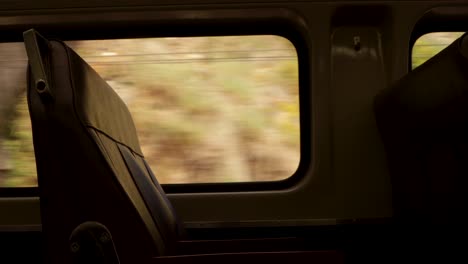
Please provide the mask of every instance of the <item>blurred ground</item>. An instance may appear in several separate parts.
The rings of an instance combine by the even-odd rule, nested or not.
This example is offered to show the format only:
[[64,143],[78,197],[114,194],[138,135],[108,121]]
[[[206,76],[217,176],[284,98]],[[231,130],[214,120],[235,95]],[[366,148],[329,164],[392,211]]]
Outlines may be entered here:
[[[292,44],[286,39],[276,36],[243,36],[239,37],[228,37],[133,39],[68,42],[116,91],[127,104],[134,118],[144,154],[161,183],[229,182],[268,181],[284,179],[292,175],[297,168],[300,158],[298,76],[297,54]],[[15,69],[22,74],[5,76],[13,85],[6,90],[13,95],[7,97],[9,113],[1,116],[0,128],[9,127],[0,138],[1,186],[33,186],[37,184],[28,111],[24,96],[24,70],[26,62],[22,44],[15,48],[15,53],[0,44],[0,60],[16,60],[21,67]],[[21,88],[19,93],[12,93],[16,84]]]

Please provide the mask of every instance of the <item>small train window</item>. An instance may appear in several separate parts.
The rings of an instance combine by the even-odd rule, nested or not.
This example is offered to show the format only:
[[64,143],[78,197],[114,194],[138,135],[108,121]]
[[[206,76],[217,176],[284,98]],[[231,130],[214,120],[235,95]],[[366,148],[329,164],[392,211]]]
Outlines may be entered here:
[[426,34],[417,39],[413,47],[412,54],[412,69],[414,69],[428,60],[448,46],[454,41],[460,37],[464,32],[435,32]]
[[[300,159],[300,133],[298,60],[296,51],[292,43],[283,37],[271,35],[246,36],[155,38],[69,41],[67,43],[110,84],[127,104],[134,119],[144,155],[161,183],[166,184],[214,183],[277,181],[289,178],[297,170]],[[0,65],[3,85],[0,101],[0,187],[24,187],[37,185],[35,164],[30,123],[25,96],[25,71],[27,62],[22,43],[2,43],[0,47]]]

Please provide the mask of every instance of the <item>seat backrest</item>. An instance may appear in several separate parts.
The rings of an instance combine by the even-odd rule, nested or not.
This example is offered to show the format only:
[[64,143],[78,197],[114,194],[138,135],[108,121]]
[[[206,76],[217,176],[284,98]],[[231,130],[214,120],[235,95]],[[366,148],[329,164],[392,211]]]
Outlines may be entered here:
[[466,221],[468,205],[468,59],[461,53],[460,38],[451,45],[404,77],[391,87],[376,97],[375,106],[376,119],[387,153],[387,158],[392,179],[395,216],[404,221],[410,220],[432,224],[453,223],[457,221]]
[[133,120],[125,104],[109,85],[80,57],[62,41],[47,40],[32,29],[24,33],[25,43],[29,61],[28,84],[28,102],[31,119],[39,185],[42,224],[46,239],[48,263],[67,263],[68,255],[68,239],[74,228],[84,222],[95,221],[105,225],[111,232],[122,263],[137,263],[152,256],[171,254],[180,233],[180,228],[174,210],[145,160],[139,144]]

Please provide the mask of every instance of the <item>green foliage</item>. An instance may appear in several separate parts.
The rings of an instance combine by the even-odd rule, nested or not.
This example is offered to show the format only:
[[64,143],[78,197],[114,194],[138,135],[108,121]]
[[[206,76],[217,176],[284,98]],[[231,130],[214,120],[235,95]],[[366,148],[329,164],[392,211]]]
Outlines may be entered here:
[[7,136],[3,144],[6,153],[10,154],[10,160],[12,169],[8,171],[7,175],[1,185],[5,187],[26,186],[33,186],[37,185],[35,160],[32,139],[32,133],[28,110],[27,108],[26,97],[23,95],[16,106],[15,111],[16,117],[10,125],[10,135]]
[[435,33],[431,33],[421,36],[415,43],[412,50],[412,67],[413,69],[419,66],[425,62],[444,49],[463,34],[463,32],[439,32]]

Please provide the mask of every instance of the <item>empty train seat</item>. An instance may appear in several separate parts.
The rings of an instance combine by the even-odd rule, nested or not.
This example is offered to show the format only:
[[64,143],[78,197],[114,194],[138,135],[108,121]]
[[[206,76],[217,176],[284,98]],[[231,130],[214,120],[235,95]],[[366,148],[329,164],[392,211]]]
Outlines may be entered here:
[[376,97],[375,104],[375,114],[378,127],[386,149],[389,168],[392,176],[394,210],[397,220],[405,223],[434,224],[462,223],[466,221],[466,212],[468,208],[468,56],[467,34],[466,34],[438,54],[408,74]]
[[[292,247],[298,241],[288,238],[251,240],[247,241],[230,240],[214,241],[181,241],[184,231],[169,201],[145,160],[139,144],[133,120],[125,104],[109,85],[78,55],[62,41],[46,39],[33,30],[23,33],[29,62],[28,81],[28,102],[33,132],[33,140],[37,166],[42,224],[45,240],[47,263],[70,263],[74,252],[78,257],[78,263],[94,263],[91,257],[114,252],[114,246],[119,258],[111,256],[104,258],[110,263],[144,263],[219,263],[236,263],[244,261],[265,261],[269,263],[298,262],[304,261],[318,263],[342,263],[343,256],[337,251],[308,251],[301,247]],[[110,238],[115,243],[104,245]],[[84,239],[84,244],[80,247],[80,239]],[[102,232],[103,239],[99,238],[98,232]],[[88,250],[80,255],[80,250]]]
[[[57,252],[68,251],[68,238],[75,227],[84,222],[92,220],[105,224],[111,231],[116,240],[117,248],[127,248],[121,255],[122,260],[128,258],[124,252],[131,252],[133,261],[152,256],[172,254],[175,240],[179,239],[180,229],[174,211],[157,181],[152,175],[143,157],[131,116],[124,103],[114,91],[97,73],[72,50],[61,41],[48,41],[32,30],[24,34],[30,65],[28,79],[28,101],[31,118],[39,184],[43,231],[47,234],[48,247],[56,248]],[[61,254],[51,254],[59,259]]]

